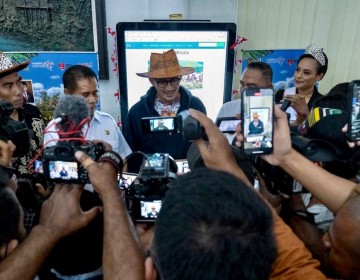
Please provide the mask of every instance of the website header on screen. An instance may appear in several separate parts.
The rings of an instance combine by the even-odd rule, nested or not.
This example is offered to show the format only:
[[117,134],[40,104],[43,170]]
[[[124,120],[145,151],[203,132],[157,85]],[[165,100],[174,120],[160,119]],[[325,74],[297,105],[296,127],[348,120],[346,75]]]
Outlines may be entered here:
[[152,52],[160,53],[167,50],[172,49],[176,51],[180,65],[184,67],[195,67],[195,73],[182,77],[181,85],[190,90],[193,95],[199,97],[205,106],[209,117],[214,120],[223,102],[225,83],[227,53],[229,48],[228,43],[228,31],[181,31],[175,30],[173,31],[125,31],[126,76],[128,100],[128,108],[130,109],[132,105],[139,101],[141,96],[145,94],[151,85],[148,79],[138,77],[135,73],[146,72],[149,68],[149,60]]

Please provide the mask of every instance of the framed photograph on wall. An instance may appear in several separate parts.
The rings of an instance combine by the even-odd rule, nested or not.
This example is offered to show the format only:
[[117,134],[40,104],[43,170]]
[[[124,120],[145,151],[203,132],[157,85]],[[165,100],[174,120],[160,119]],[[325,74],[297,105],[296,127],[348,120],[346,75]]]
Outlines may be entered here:
[[49,52],[63,52],[61,53],[88,52],[97,53],[100,64],[101,62],[99,75],[101,79],[108,79],[106,31],[105,33],[105,0],[78,1],[76,0],[56,1],[42,0],[3,0],[0,6],[0,13],[6,15],[0,22],[0,41],[1,51],[8,52],[34,53]]
[[18,51],[23,52],[56,51],[66,52],[67,51],[73,52],[77,51],[86,52],[96,52],[96,47],[94,41],[94,25],[95,23],[92,10],[95,6],[95,1],[83,1],[69,0],[65,1],[31,0],[3,0],[3,4],[1,13],[7,15],[1,23],[0,28],[0,34],[2,50],[12,52]]
[[24,92],[23,94],[24,98],[24,102],[29,103],[35,103],[33,89],[33,81],[31,80],[24,80],[23,78],[22,83],[24,88]]

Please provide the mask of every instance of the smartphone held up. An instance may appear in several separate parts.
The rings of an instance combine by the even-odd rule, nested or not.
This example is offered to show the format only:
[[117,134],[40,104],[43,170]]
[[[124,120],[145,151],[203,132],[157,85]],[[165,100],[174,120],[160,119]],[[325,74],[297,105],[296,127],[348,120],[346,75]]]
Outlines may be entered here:
[[349,88],[348,113],[349,111],[348,117],[349,115],[348,124],[348,134],[347,136],[350,141],[359,141],[360,139],[360,80],[355,80],[350,83]]
[[242,130],[244,137],[244,142],[242,146],[245,154],[251,155],[254,154],[268,154],[272,152],[273,148],[273,131],[274,123],[273,125],[274,117],[274,91],[270,88],[248,88],[242,92],[241,104],[242,120]]

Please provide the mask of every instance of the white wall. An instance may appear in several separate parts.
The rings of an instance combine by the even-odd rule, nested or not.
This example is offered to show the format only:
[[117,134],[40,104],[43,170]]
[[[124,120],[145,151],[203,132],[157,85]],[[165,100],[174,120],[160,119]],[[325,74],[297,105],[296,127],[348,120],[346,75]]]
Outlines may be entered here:
[[[147,17],[148,13],[148,0],[142,0],[131,1],[121,0],[119,1],[115,0],[106,0],[106,23],[109,28],[110,26],[112,30],[116,30],[116,24],[121,21],[141,21]],[[114,67],[113,63],[110,59],[111,54],[114,52],[115,46],[114,47],[115,42],[112,36],[108,35],[107,40],[108,44],[109,76],[109,80],[100,80],[101,104],[101,110],[106,112],[110,114],[117,120],[120,115],[120,107],[119,103],[115,100],[114,94],[117,90],[119,88],[118,83],[118,78],[115,72],[112,71]]]
[[360,79],[360,53],[359,49],[360,45],[360,0],[239,0],[238,9],[238,17],[237,24],[238,34],[247,38],[247,42],[243,44],[243,49],[283,49],[304,48],[313,43],[323,48],[329,59],[329,64],[328,71],[321,83],[320,90],[321,93],[326,93],[335,85],[341,82],[350,81],[354,79]]
[[[237,0],[138,0],[134,1],[118,0],[106,0],[106,17],[107,25],[115,31],[117,22],[136,21],[142,21],[145,19],[168,19],[169,13],[183,13],[183,19],[209,19],[215,22],[236,22],[237,6]],[[112,70],[114,66],[110,60],[110,56],[114,51],[114,38],[108,35],[109,70],[109,80],[100,81],[101,103],[101,110],[107,112],[113,116],[116,120],[120,114],[120,107],[115,98],[114,94],[118,88],[118,79],[116,75]]]

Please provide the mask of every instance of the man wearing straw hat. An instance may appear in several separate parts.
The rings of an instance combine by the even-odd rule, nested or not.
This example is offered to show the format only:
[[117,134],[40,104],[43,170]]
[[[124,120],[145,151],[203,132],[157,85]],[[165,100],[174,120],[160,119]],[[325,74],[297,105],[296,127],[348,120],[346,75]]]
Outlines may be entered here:
[[32,172],[28,166],[29,162],[35,157],[43,143],[43,136],[42,131],[44,127],[44,123],[42,115],[38,108],[30,104],[24,103],[24,96],[23,98],[24,89],[21,76],[18,72],[28,67],[30,61],[28,60],[18,63],[10,54],[6,54],[0,51],[0,100],[6,101],[12,104],[13,110],[9,117],[14,120],[25,122],[30,132],[30,148],[27,154],[17,158],[16,164],[15,164],[17,171],[17,176],[26,177]]
[[[191,67],[180,67],[175,51],[172,49],[163,53],[152,53],[150,57],[150,68],[149,72],[141,73],[136,73],[138,76],[148,78],[152,86],[129,111],[127,117],[125,137],[128,143],[133,151],[141,151],[145,153],[168,153],[175,159],[185,159],[189,147],[191,143],[184,140],[182,133],[167,132],[152,134],[144,134],[141,129],[141,118],[145,117],[176,116],[182,111],[192,108],[196,109],[206,114],[205,107],[199,98],[192,96],[191,92],[179,84],[181,83],[182,76],[190,74],[196,71]],[[133,170],[134,173],[139,170]]]

